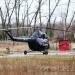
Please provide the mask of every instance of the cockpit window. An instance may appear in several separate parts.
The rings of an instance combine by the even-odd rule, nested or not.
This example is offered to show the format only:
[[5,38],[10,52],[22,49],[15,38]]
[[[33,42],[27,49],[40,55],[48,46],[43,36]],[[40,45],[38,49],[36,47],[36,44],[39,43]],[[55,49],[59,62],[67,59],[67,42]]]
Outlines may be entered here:
[[44,33],[40,31],[37,31],[33,33],[31,37],[38,38],[45,38],[45,34]]
[[45,39],[43,38],[46,38],[45,34],[43,34],[42,33],[41,38]]

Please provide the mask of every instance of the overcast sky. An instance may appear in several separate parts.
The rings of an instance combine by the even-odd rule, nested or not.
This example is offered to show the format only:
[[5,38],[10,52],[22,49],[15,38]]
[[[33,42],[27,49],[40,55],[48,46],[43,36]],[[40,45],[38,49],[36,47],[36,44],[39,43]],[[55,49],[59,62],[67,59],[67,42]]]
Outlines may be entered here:
[[[60,0],[59,6],[57,7],[52,17],[51,18],[51,22],[53,22],[56,16],[56,19],[57,17],[56,22],[62,21],[61,20],[61,14],[64,18],[64,15],[67,11],[67,5],[69,0]],[[44,3],[41,8],[41,10],[42,16],[46,16],[47,17],[42,17],[42,23],[47,23],[49,10],[48,11],[49,8],[48,3],[49,5],[49,0],[42,0],[42,3]],[[75,0],[71,0],[70,4],[69,11],[67,19],[67,22],[71,22],[70,21],[75,10]],[[35,12],[38,6],[38,5],[37,1],[39,0],[33,0],[33,2],[30,9],[29,8],[29,13],[34,12]],[[24,9],[27,10],[25,7],[25,1],[23,1],[22,6],[20,10],[20,22],[22,20],[22,16],[23,16],[25,12],[24,13]],[[4,0],[0,0],[0,6],[2,10],[4,15],[5,15],[6,12],[5,8],[5,4]],[[50,7],[52,13],[53,8],[54,8],[56,3],[58,0],[51,0]],[[12,8],[14,3],[14,0],[11,0],[10,4],[10,8]],[[12,18],[12,22],[15,22],[15,13],[13,13]],[[28,6],[31,4],[32,0],[28,0]],[[29,16],[30,21],[31,19],[34,14],[34,13],[30,15]],[[37,22],[38,24],[39,20],[38,18]],[[7,0],[5,1],[10,1],[8,0]],[[1,23],[1,19],[0,21]],[[10,12],[11,14],[11,11]]]

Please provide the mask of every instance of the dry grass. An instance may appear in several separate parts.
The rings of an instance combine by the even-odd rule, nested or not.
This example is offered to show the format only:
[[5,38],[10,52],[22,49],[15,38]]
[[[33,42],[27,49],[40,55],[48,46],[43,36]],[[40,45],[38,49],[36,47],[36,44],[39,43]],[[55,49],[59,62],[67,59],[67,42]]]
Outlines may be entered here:
[[17,42],[7,41],[0,41],[0,51],[6,51],[6,48],[10,48],[10,50],[14,51],[18,51],[28,49],[28,44],[26,43]]
[[29,48],[27,43],[18,42],[8,41],[0,41],[0,56],[4,55],[7,51],[6,47],[7,48],[11,49],[9,50],[12,51],[22,51],[30,49]]
[[[10,57],[0,58],[0,75],[75,75],[75,56],[65,56],[67,55],[63,56],[57,56],[59,55],[54,56],[50,56],[46,55],[48,56],[40,55],[39,56],[37,55],[33,56],[29,57],[31,56],[20,57]],[[16,51],[14,50],[19,50],[28,49],[28,48],[27,44],[23,43],[19,43],[15,42],[14,46],[13,43],[14,42],[8,41],[0,41],[0,54],[2,50],[3,51],[6,51],[6,48],[9,47],[10,49]]]
[[28,56],[22,57],[18,58],[20,57],[6,58],[8,57],[4,58],[0,58],[0,75],[75,75],[75,56],[42,56],[44,55],[36,56],[38,55],[34,56],[28,57],[30,56],[26,57]]

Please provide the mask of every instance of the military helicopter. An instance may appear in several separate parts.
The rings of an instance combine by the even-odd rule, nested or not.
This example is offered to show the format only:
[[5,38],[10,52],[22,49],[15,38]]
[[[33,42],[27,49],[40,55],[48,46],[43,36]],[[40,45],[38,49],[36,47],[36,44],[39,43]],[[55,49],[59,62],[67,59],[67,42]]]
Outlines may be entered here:
[[32,33],[32,35],[26,38],[18,37],[14,37],[10,34],[9,30],[4,30],[7,35],[9,36],[12,41],[23,42],[27,42],[30,49],[30,51],[26,50],[24,52],[25,55],[30,52],[34,51],[38,51],[41,52],[46,55],[48,54],[49,45],[49,41],[47,35],[41,31],[39,30],[36,31]]

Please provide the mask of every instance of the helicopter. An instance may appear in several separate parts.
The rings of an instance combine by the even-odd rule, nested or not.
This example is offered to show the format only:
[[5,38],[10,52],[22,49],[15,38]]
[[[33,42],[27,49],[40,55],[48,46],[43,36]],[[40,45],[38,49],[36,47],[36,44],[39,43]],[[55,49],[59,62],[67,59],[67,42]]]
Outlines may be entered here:
[[29,47],[30,51],[26,50],[24,52],[25,55],[30,52],[34,51],[38,51],[44,53],[42,54],[47,55],[48,53],[48,49],[50,48],[49,41],[47,35],[43,32],[39,30],[36,31],[32,33],[32,35],[28,37],[23,38],[21,37],[13,37],[10,32],[9,30],[4,30],[7,35],[9,36],[12,41],[21,42],[27,42]]

